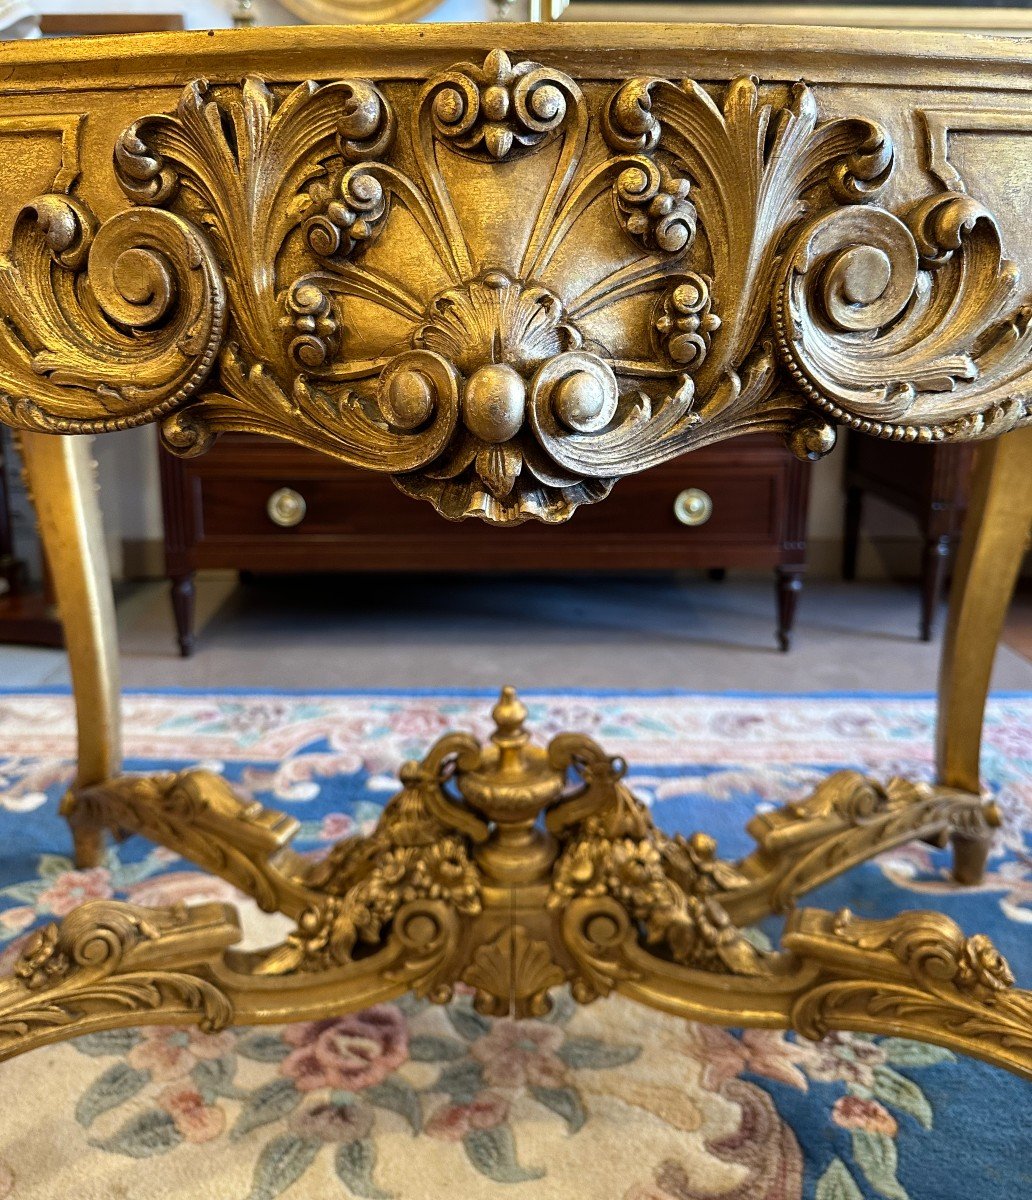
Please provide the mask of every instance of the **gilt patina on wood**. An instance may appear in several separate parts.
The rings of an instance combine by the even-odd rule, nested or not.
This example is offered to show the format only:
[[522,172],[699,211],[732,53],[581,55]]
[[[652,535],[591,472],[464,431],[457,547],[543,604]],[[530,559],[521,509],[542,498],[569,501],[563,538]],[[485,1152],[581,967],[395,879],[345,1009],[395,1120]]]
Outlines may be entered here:
[[[95,901],[35,935],[0,991],[0,1057],[91,1030],[148,1022],[218,1025],[329,1016],[411,990],[443,1003],[461,980],[486,1014],[540,1015],[562,982],[584,1003],[616,991],[685,1017],[741,1026],[880,1031],[935,1041],[1032,1077],[1032,1002],[992,944],[933,911],[874,921],[794,906],[806,892],[861,861],[913,837],[955,846],[957,878],[977,882],[999,813],[978,787],[979,720],[993,649],[1032,513],[1032,339],[1018,263],[1032,263],[1029,50],[1005,42],[865,34],[863,52],[849,47],[847,31],[507,26],[502,50],[494,27],[237,33],[0,49],[0,148],[11,249],[0,265],[0,418],[21,429],[72,650],[82,745],[77,783],[64,802],[82,866],[97,861],[104,831],[144,833],[230,881],[296,924],[280,946],[239,952],[234,914],[221,906],[159,910]],[[263,431],[381,472],[449,517],[560,521],[626,476],[703,444],[759,429],[778,432],[807,458],[831,448],[836,424],[897,441],[1005,438],[983,458],[944,656],[937,784],[832,775],[813,794],[751,821],[755,852],[731,863],[706,834],[666,837],[623,781],[626,765],[576,732],[536,745],[515,692],[503,690],[489,740],[452,732],[401,771],[401,785],[372,834],[347,839],[314,864],[289,850],[297,824],[201,770],[147,778],[119,775],[113,616],[86,462],[65,435],[150,423],[178,453],[201,453],[222,430]],[[789,912],[780,951],[759,950],[742,927],[767,912]]]
[[[476,515],[498,523],[566,519],[579,504],[604,498],[619,477],[740,432],[777,430],[806,457],[829,450],[837,423],[894,440],[962,440],[998,434],[1028,419],[1032,374],[1032,308],[993,211],[993,178],[965,182],[949,161],[950,133],[914,65],[897,65],[917,86],[842,95],[852,64],[840,54],[842,83],[807,84],[776,69],[714,82],[684,54],[679,75],[644,74],[579,80],[548,56],[476,47],[476,56],[426,70],[426,79],[396,79],[389,52],[330,82],[284,80],[273,52],[241,81],[227,82],[218,54],[195,55],[208,72],[180,89],[159,88],[162,112],[148,116],[134,92],[117,95],[123,126],[110,132],[113,176],[91,159],[85,180],[69,169],[17,215],[0,286],[5,335],[0,350],[0,413],[27,429],[87,433],[160,420],[165,443],[181,454],[199,454],[220,431],[251,430],[284,437],[383,473],[451,518]],[[957,128],[1003,132],[1011,159],[1024,155],[1020,112],[997,101],[987,121],[952,119]]]

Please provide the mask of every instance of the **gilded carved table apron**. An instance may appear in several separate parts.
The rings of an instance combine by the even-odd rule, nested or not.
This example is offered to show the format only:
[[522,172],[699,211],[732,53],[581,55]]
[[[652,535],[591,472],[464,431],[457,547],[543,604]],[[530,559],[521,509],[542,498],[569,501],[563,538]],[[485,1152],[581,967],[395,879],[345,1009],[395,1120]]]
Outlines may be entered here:
[[[155,909],[95,900],[37,934],[0,990],[0,1056],[115,1025],[259,1023],[328,1016],[413,990],[441,1002],[463,980],[485,1014],[542,1014],[550,989],[567,981],[581,1003],[617,991],[685,1018],[744,1026],[891,1032],[965,1051],[1032,1078],[1032,1002],[990,942],[932,911],[875,921],[795,905],[804,892],[880,851],[913,838],[954,845],[957,880],[978,881],[998,811],[979,786],[979,738],[992,654],[1032,521],[1032,308],[1020,268],[1032,266],[1032,46],[986,39],[764,28],[564,25],[262,30],[0,46],[0,133],[6,253],[0,261],[0,419],[18,430],[66,625],[80,725],[78,780],[64,802],[81,865],[97,862],[104,834],[143,833],[230,881],[297,923],[282,945],[243,953],[234,911],[221,904]],[[87,435],[152,422],[174,453],[200,454],[226,429],[268,433],[392,476],[400,490],[454,519],[565,521],[579,505],[602,502],[620,478],[717,439],[775,430],[804,458],[831,450],[838,426],[896,441],[986,440],[954,590],[941,679],[937,783],[834,774],[807,799],[753,819],[754,853],[726,862],[707,835],[665,837],[623,783],[625,765],[576,732],[536,746],[515,693],[503,690],[488,745],[454,732],[401,770],[401,786],[371,836],[347,838],[316,864],[290,851],[295,820],[245,799],[203,770],[148,778],[120,774],[115,626],[88,452]],[[780,950],[759,951],[741,930],[767,912],[788,914]]]

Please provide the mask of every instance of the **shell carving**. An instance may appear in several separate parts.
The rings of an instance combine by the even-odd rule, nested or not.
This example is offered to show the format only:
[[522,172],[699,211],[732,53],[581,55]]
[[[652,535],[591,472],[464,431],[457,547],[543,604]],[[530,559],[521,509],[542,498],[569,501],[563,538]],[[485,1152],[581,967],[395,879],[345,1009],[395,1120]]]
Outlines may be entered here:
[[23,211],[0,269],[0,419],[19,426],[77,433],[160,420],[165,443],[181,454],[201,453],[221,431],[248,430],[288,439],[393,477],[401,489],[456,519],[472,515],[500,524],[566,520],[578,505],[602,499],[620,477],[741,432],[776,430],[807,458],[830,450],[837,423],[889,439],[926,441],[990,436],[1030,420],[1032,317],[992,216],[967,194],[938,192],[895,214],[876,203],[894,168],[887,132],[864,118],[819,119],[814,92],[804,84],[768,91],[747,77],[716,90],[654,78],[580,85],[562,71],[493,50],[483,62],[462,62],[419,83],[355,80],[274,88],[254,76],[231,88],[191,82],[174,112],[136,120],[115,145],[115,174],[131,207],[101,224],[72,196],[44,195]]

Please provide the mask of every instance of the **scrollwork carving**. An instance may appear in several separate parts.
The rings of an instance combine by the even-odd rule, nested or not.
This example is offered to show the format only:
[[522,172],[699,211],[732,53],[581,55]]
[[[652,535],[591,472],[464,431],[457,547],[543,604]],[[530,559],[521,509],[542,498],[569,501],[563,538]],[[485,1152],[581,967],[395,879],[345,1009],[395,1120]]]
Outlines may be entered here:
[[889,133],[865,117],[822,120],[811,87],[765,88],[748,76],[717,87],[651,77],[583,86],[561,70],[492,50],[482,63],[461,62],[418,85],[355,80],[274,88],[255,76],[236,87],[189,83],[175,112],[136,119],[115,144],[116,177],[134,208],[101,224],[73,197],[42,197],[22,215],[0,281],[0,306],[10,321],[0,349],[0,410],[10,423],[71,432],[159,420],[167,444],[179,454],[201,453],[222,430],[264,431],[384,473],[452,519],[473,515],[501,524],[565,520],[578,505],[602,499],[620,477],[741,432],[775,430],[804,458],[818,457],[834,444],[834,424],[905,441],[988,437],[1029,419],[1032,304],[1023,303],[994,219],[966,193],[935,192],[893,213],[877,204],[894,168]]
[[79,1033],[125,1023],[127,1016],[153,1020],[156,1013],[170,1021],[187,1019],[211,1032],[222,1028],[232,1019],[232,1003],[215,983],[190,969],[200,959],[217,957],[240,936],[231,910],[216,904],[152,910],[116,901],[92,901],[79,906],[59,923],[45,926],[31,937],[15,966],[13,977],[0,980],[0,1055],[16,1046],[20,1038],[32,1038],[36,1043],[61,1037],[63,1030],[71,1025]]
[[49,432],[80,433],[111,431],[151,421],[183,404],[196,393],[213,366],[226,322],[226,296],[217,264],[203,233],[177,215],[159,210],[120,212],[100,225],[85,204],[62,195],[44,195],[24,209],[15,224],[10,255],[0,263],[0,308],[7,317],[0,335],[0,421]]
[[533,147],[558,130],[567,115],[567,96],[579,96],[579,90],[569,76],[532,62],[513,63],[503,50],[492,50],[480,68],[475,63],[463,63],[429,82],[422,98],[430,114],[435,133],[465,151],[482,150],[493,159],[504,159],[512,150]]
[[[791,1024],[807,1037],[819,1038],[832,1028],[869,1029],[895,1021],[909,1028],[912,1034],[930,1036],[941,1044],[961,1046],[982,1057],[1003,1063],[1026,1075],[1032,1047],[1032,993],[1015,989],[1013,974],[1005,959],[986,935],[966,936],[952,920],[939,913],[910,912],[888,920],[863,920],[847,910],[834,914],[805,909],[791,920],[784,942],[794,951],[822,962],[833,977],[806,991],[793,1006]],[[863,955],[864,969],[858,977],[850,977],[857,952]]]
[[965,193],[945,193],[920,202],[901,218],[875,208],[840,209],[817,219],[802,231],[789,257],[785,281],[774,306],[779,346],[799,386],[828,417],[864,432],[900,440],[928,441],[1001,432],[1028,418],[1032,306],[1024,305],[1009,310],[1018,281],[1017,269],[1003,255],[999,228],[990,213]]

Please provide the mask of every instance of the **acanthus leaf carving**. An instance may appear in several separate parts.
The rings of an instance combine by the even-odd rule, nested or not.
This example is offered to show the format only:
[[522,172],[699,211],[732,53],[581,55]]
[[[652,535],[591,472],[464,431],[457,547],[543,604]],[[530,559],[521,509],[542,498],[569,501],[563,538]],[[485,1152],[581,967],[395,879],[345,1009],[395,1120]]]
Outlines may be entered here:
[[418,85],[354,80],[275,87],[252,75],[236,87],[189,83],[175,112],[138,118],[115,144],[116,175],[133,208],[99,225],[77,199],[45,196],[21,218],[0,284],[0,304],[11,322],[0,357],[6,419],[15,424],[72,431],[160,420],[165,441],[180,454],[201,453],[222,430],[262,431],[382,472],[453,519],[473,515],[498,523],[565,520],[579,504],[601,500],[618,479],[699,446],[752,430],[779,431],[804,458],[828,452],[838,423],[884,437],[929,440],[987,437],[1029,419],[1032,305],[1015,303],[1017,280],[992,217],[966,194],[937,192],[894,214],[877,203],[893,171],[893,143],[881,125],[862,117],[821,119],[814,90],[803,83],[766,89],[749,76],[716,88],[652,77],[582,85],[562,71],[492,50],[483,63],[461,62]]

